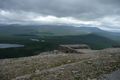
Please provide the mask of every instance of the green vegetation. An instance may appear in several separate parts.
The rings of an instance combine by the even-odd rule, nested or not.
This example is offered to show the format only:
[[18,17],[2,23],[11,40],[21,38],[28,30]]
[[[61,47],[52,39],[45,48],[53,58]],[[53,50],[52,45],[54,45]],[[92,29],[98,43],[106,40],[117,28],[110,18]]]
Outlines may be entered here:
[[[40,52],[49,51],[56,49],[59,45],[60,44],[87,44],[93,49],[101,49],[111,47],[116,44],[120,43],[119,37],[119,33],[115,33],[104,31],[98,28],[92,27],[75,27],[71,26],[57,25],[20,25],[15,24],[11,25],[0,25],[0,43],[21,44],[26,46],[23,48],[16,48],[0,49],[0,59],[3,58],[7,58],[20,57],[36,55],[40,53]],[[37,39],[40,41],[33,41],[30,39]]]
[[[93,49],[101,49],[105,48],[112,47],[112,44],[115,44],[115,42],[107,38],[103,37],[93,34],[88,34],[90,35],[84,35],[68,36],[32,36],[34,35],[29,36],[25,35],[27,36],[22,35],[24,36],[20,35],[20,36],[11,35],[13,36],[8,35],[10,36],[0,36],[0,42],[2,43],[6,43],[21,44],[26,46],[22,48],[14,48],[0,49],[0,56],[1,60],[3,58],[11,58],[18,57],[31,56],[39,54],[40,52],[49,51],[56,49],[58,49],[56,48],[60,45],[58,44],[87,44]],[[36,42],[38,41],[32,41],[31,38],[37,39],[40,41]]]

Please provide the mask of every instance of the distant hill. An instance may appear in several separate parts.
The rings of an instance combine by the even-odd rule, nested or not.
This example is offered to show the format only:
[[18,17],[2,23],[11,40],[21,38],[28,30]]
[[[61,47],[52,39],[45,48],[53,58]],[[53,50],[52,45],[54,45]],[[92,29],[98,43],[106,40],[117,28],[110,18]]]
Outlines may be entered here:
[[120,43],[120,33],[118,32],[111,32],[105,31],[95,27],[85,27],[87,26],[79,27],[68,26],[60,25],[23,25],[14,24],[10,25],[0,25],[0,36],[14,36],[18,37],[23,36],[21,37],[26,36],[40,36],[38,37],[45,36],[70,36],[75,35],[73,36],[80,35],[94,34],[98,35],[108,38],[112,40],[114,40]]
[[96,34],[102,36],[103,36],[116,41],[120,41],[120,32],[113,32],[102,30],[98,28],[94,27],[79,27],[78,30],[87,32]]
[[23,25],[25,26],[21,25],[0,25],[0,30],[1,34],[7,34],[11,35],[9,34],[14,35],[22,35],[20,34],[24,35],[25,34],[29,35],[33,34],[31,35],[35,34],[33,35],[44,36],[44,35],[47,36],[58,36],[71,35],[75,35],[86,34],[86,31],[84,34],[84,31],[81,31],[81,32],[76,29],[78,28],[71,26],[63,26],[49,25]]

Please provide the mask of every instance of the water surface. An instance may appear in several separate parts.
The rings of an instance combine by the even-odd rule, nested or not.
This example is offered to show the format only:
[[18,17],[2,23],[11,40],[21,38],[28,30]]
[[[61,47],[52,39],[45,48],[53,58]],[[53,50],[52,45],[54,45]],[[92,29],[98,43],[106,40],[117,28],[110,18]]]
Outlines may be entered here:
[[20,47],[24,47],[24,45],[16,44],[2,44],[4,43],[0,44],[0,48],[13,48]]

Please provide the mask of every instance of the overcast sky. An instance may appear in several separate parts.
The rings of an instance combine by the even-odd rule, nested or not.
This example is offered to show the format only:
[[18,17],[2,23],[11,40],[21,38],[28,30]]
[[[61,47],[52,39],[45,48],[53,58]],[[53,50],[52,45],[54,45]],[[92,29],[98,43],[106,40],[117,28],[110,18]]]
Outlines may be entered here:
[[97,27],[107,30],[118,31],[120,31],[120,0],[0,0],[0,23],[3,24],[57,24],[68,25],[72,25],[76,26],[85,25],[88,27],[90,26]]

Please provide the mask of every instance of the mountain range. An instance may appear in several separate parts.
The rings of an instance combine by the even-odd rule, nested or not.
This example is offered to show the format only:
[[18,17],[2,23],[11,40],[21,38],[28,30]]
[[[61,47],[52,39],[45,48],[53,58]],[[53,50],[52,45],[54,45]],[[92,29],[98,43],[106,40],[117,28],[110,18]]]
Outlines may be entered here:
[[0,35],[5,35],[20,36],[35,36],[33,35],[38,36],[62,36],[77,35],[81,35],[94,34],[109,38],[110,39],[118,41],[120,41],[120,32],[111,32],[100,29],[96,27],[89,27],[85,26],[79,27],[70,26],[58,25],[23,25],[14,24],[10,25],[0,25]]

